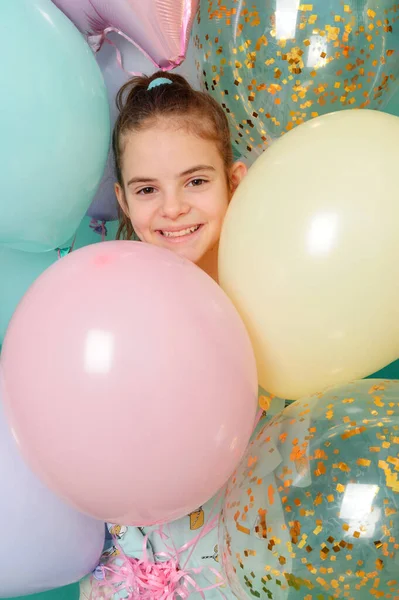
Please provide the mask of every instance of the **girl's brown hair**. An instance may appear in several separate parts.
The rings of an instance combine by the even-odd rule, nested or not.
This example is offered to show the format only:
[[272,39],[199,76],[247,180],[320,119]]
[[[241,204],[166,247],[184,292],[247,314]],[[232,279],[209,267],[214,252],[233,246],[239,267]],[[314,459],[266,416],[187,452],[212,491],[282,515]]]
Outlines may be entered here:
[[[159,71],[150,76],[133,77],[118,92],[116,102],[119,114],[115,124],[112,141],[117,181],[123,189],[122,162],[124,146],[124,137],[127,133],[136,131],[154,125],[159,118],[168,117],[176,118],[187,129],[202,138],[215,142],[223,159],[227,178],[233,163],[233,156],[228,121],[221,107],[210,95],[193,89],[190,85],[182,76],[172,73],[165,73]],[[131,239],[135,234],[130,220],[123,210],[119,208],[120,225],[117,234],[117,239]],[[168,79],[173,83],[161,85],[148,89],[149,84],[155,79],[160,77]]]

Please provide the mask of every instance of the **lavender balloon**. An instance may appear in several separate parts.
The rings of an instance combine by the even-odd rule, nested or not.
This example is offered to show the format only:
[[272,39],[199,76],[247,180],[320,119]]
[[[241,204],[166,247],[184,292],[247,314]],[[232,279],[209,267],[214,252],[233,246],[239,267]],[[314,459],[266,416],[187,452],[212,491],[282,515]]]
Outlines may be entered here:
[[[110,149],[107,162],[101,182],[87,214],[91,217],[95,219],[107,221],[117,220],[118,216],[117,202],[114,190],[115,178],[112,149]],[[110,110],[110,116],[111,126],[114,126],[118,113],[116,106],[115,100],[117,93],[120,88],[129,78],[129,74],[124,71],[118,64],[116,59],[115,50],[111,45],[106,45],[97,53],[97,62],[101,70],[106,85]],[[128,47],[132,45],[126,43]]]
[[5,598],[42,592],[78,581],[95,568],[98,563],[104,542],[104,524],[80,513],[67,505],[51,492],[32,474],[19,455],[16,443],[6,423],[2,402],[0,397],[0,479],[1,483],[0,506],[2,537],[3,542],[0,546],[0,598]]

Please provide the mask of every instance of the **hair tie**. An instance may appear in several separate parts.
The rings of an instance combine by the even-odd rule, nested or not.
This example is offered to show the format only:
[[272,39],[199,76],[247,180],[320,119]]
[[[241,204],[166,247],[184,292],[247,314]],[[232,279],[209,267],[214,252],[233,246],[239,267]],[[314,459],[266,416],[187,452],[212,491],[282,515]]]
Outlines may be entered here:
[[157,77],[148,84],[147,90],[150,90],[161,85],[170,84],[174,83],[169,79],[164,77]]

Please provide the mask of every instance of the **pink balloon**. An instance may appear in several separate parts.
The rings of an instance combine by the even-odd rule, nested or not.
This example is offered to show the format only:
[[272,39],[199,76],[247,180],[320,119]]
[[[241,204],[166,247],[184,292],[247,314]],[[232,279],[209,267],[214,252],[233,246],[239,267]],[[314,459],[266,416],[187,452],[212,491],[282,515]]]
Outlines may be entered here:
[[119,241],[101,243],[78,250],[59,261],[38,278],[22,300],[11,321],[3,346],[2,362],[6,404],[15,435],[28,462],[50,487],[85,513],[106,521],[134,525],[148,525],[176,519],[195,510],[210,498],[224,485],[243,455],[253,428],[257,403],[257,378],[254,355],[246,330],[233,305],[218,285],[196,266],[168,251],[139,242]]
[[73,21],[80,30],[88,36],[88,40],[94,46],[102,43],[106,34],[110,31],[115,31],[126,37],[149,57],[157,67],[168,70],[176,67],[184,60],[194,17],[198,7],[199,0],[52,0],[56,5]]

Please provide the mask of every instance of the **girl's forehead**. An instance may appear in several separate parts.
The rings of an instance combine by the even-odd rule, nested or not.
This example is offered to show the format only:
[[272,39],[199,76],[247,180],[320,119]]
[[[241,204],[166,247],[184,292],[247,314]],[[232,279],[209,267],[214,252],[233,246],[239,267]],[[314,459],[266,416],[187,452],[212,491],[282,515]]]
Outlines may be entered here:
[[143,164],[167,163],[171,165],[174,161],[185,163],[195,158],[201,162],[215,163],[215,167],[223,165],[223,159],[216,141],[202,136],[192,128],[184,126],[183,120],[172,122],[165,119],[161,122],[153,122],[146,127],[139,130],[127,132],[124,136],[122,142],[122,167],[139,167]]
[[215,131],[211,121],[204,115],[200,115],[196,113],[189,113],[180,115],[173,114],[169,115],[156,115],[149,117],[142,122],[139,128],[135,131],[131,131],[132,134],[148,131],[180,131],[186,134],[203,139],[208,139],[217,137],[217,132]]

